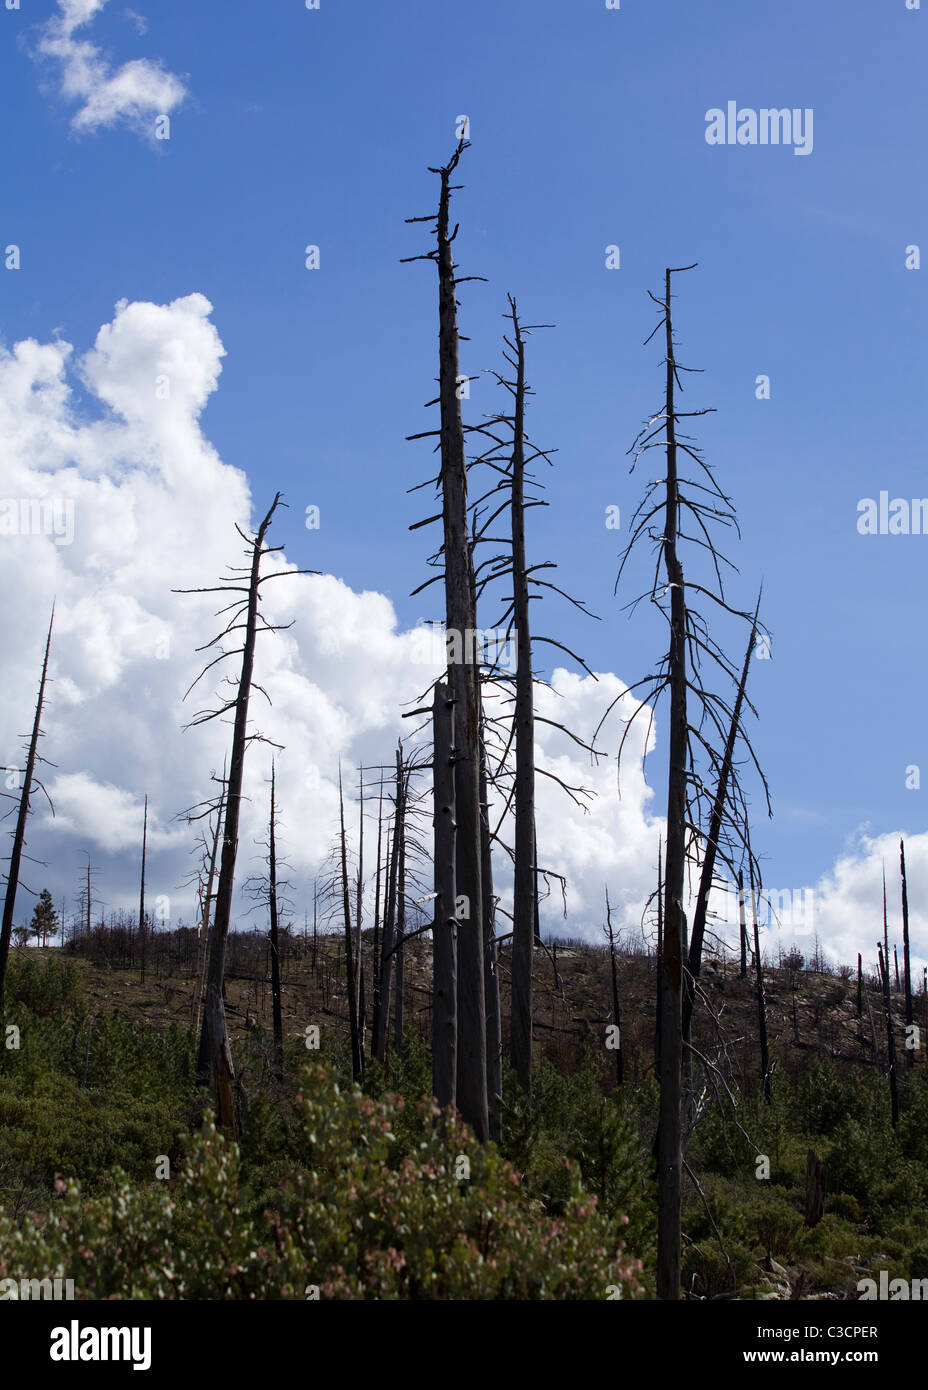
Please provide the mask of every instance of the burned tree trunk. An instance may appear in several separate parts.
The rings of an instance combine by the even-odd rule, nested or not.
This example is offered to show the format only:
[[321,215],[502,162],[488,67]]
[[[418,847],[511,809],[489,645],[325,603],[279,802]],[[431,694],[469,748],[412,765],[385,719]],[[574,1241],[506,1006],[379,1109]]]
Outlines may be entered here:
[[856,1012],[858,1019],[862,1019],[862,993],[863,989],[862,968],[862,957],[860,952],[857,956],[857,984],[856,1007]]
[[269,874],[268,885],[272,997],[272,1008],[274,1051],[274,1074],[280,1082],[283,1078],[283,1038],[277,885],[276,818],[276,770],[272,759],[269,840]]
[[[902,897],[903,937],[904,959],[905,1021],[908,1029],[914,1022],[913,1001],[911,979],[911,969],[908,902],[904,841],[900,840],[900,857]],[[907,1067],[914,1066],[914,1049],[907,1044]],[[897,990],[898,988],[898,960],[897,962]]]
[[754,623],[751,629],[721,766],[705,846],[692,928],[682,1019],[684,1051],[691,1038],[692,1015],[695,996],[695,983],[700,973],[703,943],[708,910],[708,904],[714,877],[715,866],[736,742],[738,737],[750,662],[757,634],[757,620],[758,603]]
[[395,953],[396,957],[395,978],[394,1036],[395,1049],[399,1052],[402,1046],[404,1023],[404,945],[406,930],[406,830],[405,826],[408,772],[404,772],[400,789],[401,799],[399,811],[399,830],[397,864],[396,918],[397,926]]
[[[205,1085],[212,1079],[216,1089],[218,1125],[235,1131],[234,1074],[223,999],[226,950],[231,916],[246,749],[248,742],[248,712],[253,680],[256,639],[259,630],[275,630],[263,620],[259,608],[262,557],[271,549],[264,546],[265,537],[281,498],[277,493],[251,544],[251,559],[247,586],[235,585],[233,591],[244,592],[246,597],[236,604],[224,631],[206,646],[218,645],[231,630],[243,631],[242,664],[235,696],[218,709],[200,714],[192,721],[195,726],[234,710],[233,734],[226,795],[221,859],[212,939],[210,945],[203,1026],[204,1044],[202,1051],[209,1060],[209,1075],[197,1077]],[[218,592],[228,594],[233,585],[220,586]],[[233,653],[222,652],[217,661]],[[201,673],[201,677],[213,665],[213,661]],[[193,592],[217,592],[213,589]]]
[[661,987],[661,1026],[660,1099],[657,1151],[658,1209],[658,1297],[663,1300],[680,1299],[681,1233],[682,1111],[682,1016],[683,960],[686,930],[683,905],[686,851],[688,726],[687,719],[686,611],[683,574],[677,551],[679,508],[675,403],[676,366],[671,307],[671,269],[665,272],[666,388],[665,392],[666,502],[662,547],[667,583],[671,589],[670,639],[668,676],[670,688],[669,751]]
[[805,1217],[805,1225],[810,1228],[816,1226],[820,1221],[824,1212],[826,1189],[826,1166],[818,1157],[813,1149],[809,1148],[807,1154],[807,1179]]
[[437,681],[434,688],[433,719],[434,885],[432,1047],[433,1093],[441,1108],[456,1104],[457,998],[456,972],[457,926],[455,911],[455,790],[453,766],[454,708],[447,685]]
[[743,871],[739,870],[738,881],[739,914],[740,950],[740,978],[745,979],[747,975],[747,934],[743,884]]
[[613,1008],[613,1020],[617,1031],[616,1044],[616,1085],[620,1088],[623,1084],[623,1056],[621,1038],[621,1022],[616,953],[613,929],[611,919],[611,907],[609,902],[608,889],[606,892],[607,931],[610,955]]
[[754,878],[753,863],[749,852],[749,865],[751,884],[751,894],[758,1016],[758,1023],[762,1082],[764,1099],[768,1104],[772,1103],[766,1015],[766,1005],[757,916],[757,907]]
[[[25,834],[36,763],[39,759],[38,742],[41,735],[41,719],[44,705],[51,637],[54,615],[53,607],[48,629],[39,687],[13,838],[13,843],[8,871],[0,937],[0,1012],[3,1007],[3,999],[14,913],[22,856],[25,843]],[[90,872],[88,863],[88,914],[90,899]]]
[[355,975],[353,955],[350,896],[350,887],[347,862],[347,846],[341,769],[339,765],[340,843],[346,974],[346,987],[348,999],[351,1054],[352,1058],[352,1079],[357,1082],[363,1078],[363,1058],[361,1054],[358,1024],[357,997],[355,991]]
[[878,943],[879,964],[886,1021],[888,1068],[890,1090],[892,1125],[894,1129],[898,1126],[899,1110],[895,1039],[893,1025],[888,963],[884,957],[882,946]]
[[657,901],[657,937],[656,960],[655,1021],[654,1050],[655,1072],[659,1079],[661,1072],[661,1014],[663,959],[663,880],[662,876],[663,848],[659,837]]
[[[224,802],[221,798],[216,811],[216,821],[211,848],[205,893],[202,906],[200,930],[198,944],[196,970],[196,983],[192,1011],[194,1019],[194,1037],[199,1034],[200,1028],[205,980],[205,970],[208,952],[207,948],[210,934],[211,906],[222,824]],[[198,1064],[198,1072],[204,1068],[208,1071],[208,1059],[204,1057]],[[223,774],[223,786],[226,779]]]
[[524,344],[515,303],[510,296],[516,371],[514,403],[511,504],[513,615],[516,637],[515,706],[514,713],[515,743],[515,823],[511,1005],[511,1057],[519,1084],[530,1094],[532,1071],[532,973],[535,930],[535,865],[536,861],[534,793],[535,787],[533,678],[529,610],[529,592],[525,542],[524,478],[525,470],[525,363]]
[[458,229],[450,229],[451,178],[468,143],[462,139],[447,166],[433,170],[442,180],[435,230],[437,246],[426,258],[436,261],[439,284],[439,376],[440,442],[446,632],[449,643],[448,677],[455,710],[456,895],[460,907],[457,964],[458,1001],[457,1102],[463,1116],[483,1143],[489,1138],[487,1079],[479,778],[480,742],[480,707],[477,664],[471,656],[477,629],[472,553],[469,540],[466,460],[460,396],[459,349],[456,290],[459,285],[451,246]]
[[145,977],[146,955],[146,937],[145,890],[147,842],[147,793],[144,802],[140,889],[139,921],[138,927],[140,950],[140,982],[144,983]]
[[402,749],[399,745],[396,755],[396,790],[394,804],[394,824],[386,887],[379,976],[380,980],[372,1036],[372,1055],[382,1064],[386,1058],[386,1042],[390,1005],[391,983],[396,941],[396,916],[402,793],[403,770]]
[[362,923],[363,915],[364,818],[364,770],[362,765],[359,769],[359,835],[358,868],[356,884],[355,933],[355,949],[354,956],[356,981],[355,989],[360,1049],[363,1057],[365,1023],[364,1012],[363,945]]
[[502,1061],[501,1005],[500,996],[491,846],[491,834],[489,816],[489,797],[485,746],[481,740],[480,790],[481,806],[481,882],[483,898],[482,918],[484,950],[484,975],[486,1015],[488,1109],[491,1137],[498,1141],[501,1135]]

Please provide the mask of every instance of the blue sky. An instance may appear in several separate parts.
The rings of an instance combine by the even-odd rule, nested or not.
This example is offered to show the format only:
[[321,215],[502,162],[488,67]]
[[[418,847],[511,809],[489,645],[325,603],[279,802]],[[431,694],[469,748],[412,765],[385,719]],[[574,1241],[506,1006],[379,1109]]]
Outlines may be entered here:
[[[472,147],[462,160],[457,251],[463,272],[488,278],[462,287],[463,372],[497,367],[507,290],[529,321],[557,325],[531,342],[533,436],[558,452],[546,482],[551,509],[532,513],[531,552],[558,561],[561,581],[603,619],[581,620],[556,599],[544,604],[544,630],[580,650],[591,667],[637,680],[661,651],[662,634],[643,610],[629,620],[612,592],[623,536],[603,524],[610,503],[629,519],[644,487],[625,452],[661,395],[660,345],[645,346],[665,265],[700,264],[676,286],[680,360],[704,371],[688,383],[689,407],[715,406],[697,436],[737,509],[744,537],[727,548],[741,572],[730,592],[748,606],[762,580],[773,658],[752,668],[758,749],[771,785],[775,814],[755,835],[774,881],[802,885],[830,868],[856,830],[924,832],[923,792],[905,789],[905,766],[928,763],[924,589],[928,536],[859,536],[858,499],[925,496],[925,272],[905,269],[905,247],[928,242],[924,169],[926,12],[860,0],[749,6],[731,1],[624,0],[618,12],[589,0],[475,0],[463,9],[416,1],[325,0],[312,13],[300,5],[134,4],[148,28],[112,0],[83,32],[117,65],[139,58],[159,60],[188,87],[167,141],[151,142],[122,122],[75,136],[53,63],[32,57],[51,4],[28,0],[21,11],[0,10],[0,68],[5,109],[0,243],[21,246],[22,270],[0,273],[0,342],[61,337],[86,352],[120,299],[166,303],[195,292],[206,295],[227,356],[201,425],[224,461],[246,471],[258,507],[280,487],[293,509],[277,529],[290,559],[390,597],[402,627],[438,613],[434,599],[407,595],[426,576],[427,536],[405,529],[423,513],[422,496],[406,495],[430,468],[429,447],[403,437],[432,423],[420,406],[434,394],[437,319],[434,268],[399,261],[428,248],[427,228],[403,220],[433,210],[437,180],[426,171],[452,153],[457,115],[470,116]],[[732,100],[740,106],[814,109],[814,150],[803,158],[787,147],[708,146],[705,113]],[[486,380],[473,383],[469,419],[499,404]],[[305,244],[320,245],[321,269],[304,269]],[[321,507],[319,531],[301,526],[308,503]],[[605,247],[621,246],[621,270],[605,269]],[[755,400],[755,377],[770,376],[771,400]]]

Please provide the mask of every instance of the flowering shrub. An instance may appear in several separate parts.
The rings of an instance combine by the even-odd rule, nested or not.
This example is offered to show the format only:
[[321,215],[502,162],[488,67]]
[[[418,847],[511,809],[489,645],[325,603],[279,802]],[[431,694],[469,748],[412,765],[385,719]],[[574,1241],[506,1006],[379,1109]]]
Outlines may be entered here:
[[[402,1097],[367,1098],[355,1090],[341,1090],[330,1073],[320,1064],[304,1072],[302,1104],[306,1162],[284,1180],[271,1209],[251,1215],[240,1172],[238,1148],[207,1122],[193,1138],[177,1181],[136,1182],[118,1173],[111,1193],[84,1199],[78,1185],[61,1180],[52,1210],[19,1224],[0,1212],[0,1278],[71,1277],[79,1298],[294,1299],[313,1297],[361,1299],[597,1299],[640,1294],[639,1262],[624,1254],[620,1224],[598,1212],[596,1197],[583,1192],[576,1167],[568,1168],[570,1193],[557,1217],[525,1193],[519,1173],[490,1146],[484,1149],[461,1122],[423,1099],[410,1117]],[[401,1118],[417,1139],[399,1154],[393,1128]]]

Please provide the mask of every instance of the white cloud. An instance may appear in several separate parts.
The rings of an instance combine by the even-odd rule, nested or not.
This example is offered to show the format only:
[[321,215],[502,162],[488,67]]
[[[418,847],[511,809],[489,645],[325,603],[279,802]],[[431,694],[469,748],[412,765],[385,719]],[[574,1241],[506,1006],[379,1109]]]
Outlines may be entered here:
[[[43,28],[37,51],[60,65],[60,91],[65,100],[80,103],[70,123],[75,131],[90,132],[124,122],[151,139],[155,118],[170,114],[185,98],[187,90],[181,79],[150,59],[133,59],[114,69],[100,48],[85,38],[76,37],[76,32],[94,20],[106,4],[106,0],[59,0],[58,12]],[[146,30],[137,24],[140,34]]]
[[[179,889],[190,868],[195,832],[174,817],[206,796],[228,750],[229,726],[218,722],[184,732],[183,725],[213,697],[212,677],[183,705],[180,698],[203,664],[195,649],[216,631],[217,596],[172,593],[213,583],[243,556],[235,524],[247,530],[271,500],[271,480],[254,500],[245,474],[223,462],[201,429],[200,416],[219,383],[224,352],[207,299],[195,292],[165,305],[121,302],[83,356],[66,343],[28,340],[0,353],[0,499],[53,498],[73,505],[73,544],[58,544],[50,534],[0,534],[0,589],[16,599],[0,606],[0,641],[6,657],[0,721],[0,765],[19,762],[20,737],[31,719],[44,634],[53,597],[57,603],[43,753],[58,766],[45,771],[58,818],[36,801],[29,850],[49,867],[29,869],[27,882],[73,898],[86,849],[101,866],[96,889],[111,908],[135,900],[143,798],[150,803],[149,893],[172,897],[172,917],[192,909],[191,893]],[[265,588],[267,620],[295,625],[259,642],[257,677],[274,703],[253,697],[253,726],[284,746],[278,770],[282,849],[292,866],[298,910],[311,894],[311,879],[332,843],[336,821],[338,759],[353,790],[357,765],[390,762],[397,737],[411,733],[401,714],[427,687],[431,672],[418,662],[421,633],[400,630],[389,599],[323,573],[276,580]],[[637,720],[626,746],[620,800],[613,757],[592,768],[587,754],[544,717],[589,740],[609,702],[622,700],[600,743],[615,754],[621,723],[635,708],[620,677],[553,671],[551,690],[538,690],[538,767],[597,793],[586,815],[550,779],[540,776],[536,798],[540,862],[568,878],[568,921],[563,921],[558,887],[542,910],[544,928],[600,939],[607,885],[619,928],[637,933],[645,900],[654,886],[661,818],[640,765],[647,720]],[[812,889],[814,928],[837,958],[873,953],[881,921],[880,863],[885,857],[890,888],[891,937],[898,942],[898,832],[877,837],[861,834]],[[255,743],[248,754],[238,881],[255,869],[265,828],[270,749]],[[914,952],[928,959],[928,838],[906,834]],[[271,557],[269,565],[313,568],[311,532],[306,532],[295,554]],[[499,854],[495,882],[504,907],[511,910],[511,872]],[[663,778],[660,720],[651,736],[653,776]],[[93,395],[87,408],[76,406],[72,386],[79,382]],[[794,934],[787,923],[780,933],[787,946]],[[25,894],[17,917],[29,913]]]

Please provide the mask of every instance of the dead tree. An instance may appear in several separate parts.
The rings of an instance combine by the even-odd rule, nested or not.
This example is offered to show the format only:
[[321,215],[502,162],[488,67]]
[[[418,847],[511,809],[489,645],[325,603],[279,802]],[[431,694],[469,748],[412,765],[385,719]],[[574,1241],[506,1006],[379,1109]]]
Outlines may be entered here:
[[514,863],[511,1010],[511,1041],[512,1063],[521,1086],[531,1092],[532,1053],[532,969],[535,928],[534,759],[534,717],[528,581],[525,540],[525,505],[524,486],[525,464],[525,357],[524,342],[514,300],[509,296],[514,338],[506,341],[515,353],[516,387],[515,391],[511,493],[513,608],[517,658],[515,678],[515,859]]
[[745,979],[747,975],[747,934],[745,912],[743,880],[743,870],[739,868],[738,879],[739,921],[740,949],[740,978]]
[[[904,961],[905,1019],[908,1028],[914,1023],[913,1001],[911,979],[910,943],[909,928],[909,918],[904,841],[900,840],[900,857],[902,904]],[[907,1046],[907,1067],[914,1066],[914,1049]],[[899,986],[898,979],[898,959],[896,965],[897,991]]]
[[[501,767],[491,779],[494,785],[502,779],[502,766],[513,744],[515,768],[506,804],[514,809],[514,843],[512,851],[513,875],[510,1041],[511,1060],[520,1085],[530,1093],[532,1068],[532,969],[534,945],[540,942],[538,903],[538,858],[535,805],[536,779],[534,685],[539,682],[534,669],[530,600],[546,589],[560,594],[586,615],[592,617],[584,605],[538,574],[554,567],[550,562],[528,565],[525,520],[528,508],[547,504],[533,494],[540,485],[528,469],[539,459],[551,464],[550,452],[532,445],[525,430],[526,399],[533,394],[525,378],[526,337],[545,325],[522,325],[514,298],[508,295],[511,330],[504,335],[504,357],[513,375],[491,373],[512,398],[511,412],[495,415],[474,430],[489,441],[489,449],[474,461],[502,476],[473,506],[473,547],[508,540],[508,554],[494,554],[475,568],[477,606],[486,587],[503,576],[511,576],[512,589],[500,621],[508,647],[515,647],[515,671],[504,678],[499,668],[499,652],[488,664],[483,678],[484,688],[494,684],[512,688],[513,711],[510,727],[506,729]],[[506,539],[489,535],[492,525],[508,506],[511,531]],[[562,730],[588,752],[595,751],[568,730]],[[493,1029],[488,1030],[488,1048],[498,1041]],[[484,502],[489,502],[486,521],[478,516]],[[579,657],[561,647],[592,675]],[[561,645],[542,635],[533,640]],[[495,945],[494,933],[487,933],[488,944]],[[484,892],[485,902],[492,902],[492,893]]]
[[276,827],[276,769],[272,758],[269,830],[268,892],[270,948],[272,983],[272,1008],[274,1051],[274,1072],[280,1082],[283,1078],[283,1035],[279,938]]
[[144,983],[145,977],[146,955],[146,931],[145,894],[147,839],[147,793],[144,802],[141,865],[139,914],[138,929],[140,952],[140,982]]
[[[669,648],[657,671],[632,687],[647,686],[649,693],[626,724],[619,747],[619,760],[632,723],[643,710],[650,710],[665,691],[669,693],[667,832],[664,869],[660,1015],[660,1105],[656,1141],[658,1201],[657,1290],[662,1301],[680,1298],[683,1053],[683,978],[687,941],[684,901],[687,858],[699,836],[707,785],[695,764],[697,753],[706,757],[717,776],[734,710],[717,692],[706,689],[700,664],[708,660],[737,690],[738,674],[714,640],[695,602],[703,596],[726,614],[751,623],[751,615],[732,609],[725,599],[721,565],[733,567],[717,550],[710,528],[720,525],[737,526],[733,506],[681,424],[685,419],[711,412],[704,410],[680,412],[675,401],[685,369],[677,362],[672,320],[672,276],[689,267],[666,269],[663,298],[650,296],[659,309],[659,320],[647,342],[663,329],[665,345],[665,391],[662,406],[633,441],[633,467],[651,448],[664,451],[666,475],[649,483],[634,518],[615,587],[639,538],[650,537],[659,553],[648,598],[661,609],[669,628]],[[680,543],[694,541],[711,564],[709,585],[684,578]],[[695,464],[703,479],[697,483],[683,476],[678,465],[685,458]],[[741,805],[735,821],[744,822],[745,811],[733,789],[728,802]],[[694,525],[698,534],[692,537],[684,527],[684,519]],[[744,727],[740,735],[756,765]],[[734,790],[738,780],[733,767],[730,776]],[[734,827],[743,841],[743,826]],[[611,703],[600,727],[617,702]]]
[[396,922],[394,1004],[394,1045],[398,1053],[402,1047],[404,1023],[404,1010],[405,960],[404,945],[406,934],[406,804],[408,780],[408,773],[404,770],[401,791],[402,802],[399,817],[399,826],[397,860]]
[[363,1058],[361,1053],[358,1021],[357,996],[355,990],[356,973],[354,969],[349,878],[347,858],[347,842],[341,769],[339,764],[340,849],[343,917],[345,945],[346,989],[348,998],[350,1038],[353,1080],[359,1082],[363,1077]]
[[[6,875],[6,888],[0,935],[0,1013],[2,1008],[15,905],[23,854],[26,842],[25,835],[33,788],[38,787],[48,799],[43,784],[35,777],[36,763],[45,761],[38,752],[45,695],[54,611],[53,607],[47,634],[39,687],[23,777],[9,866]],[[88,863],[88,912],[90,899]]]
[[857,983],[856,1012],[858,1020],[862,1018],[862,1004],[863,990],[862,967],[862,957],[860,952],[857,956]]
[[[200,931],[199,930],[195,977],[196,981],[191,1013],[194,1020],[194,1036],[198,1036],[200,1032],[201,1016],[204,999],[205,977],[211,918],[211,908],[219,848],[224,802],[222,798],[216,809],[205,887],[205,891],[202,895]],[[222,785],[225,785],[225,770]]]
[[432,1053],[433,1093],[441,1108],[456,1104],[457,995],[456,980],[457,938],[455,868],[455,787],[453,766],[454,708],[448,686],[443,682],[435,682],[433,705],[433,843],[434,883]]
[[883,914],[883,950],[888,969],[889,954],[888,939],[887,895],[886,889],[885,866],[885,862],[882,867]]
[[684,1050],[690,1042],[692,1018],[696,982],[699,978],[709,899],[714,880],[716,859],[725,817],[729,780],[732,772],[735,748],[739,733],[751,657],[753,653],[757,634],[759,599],[752,624],[719,774],[704,850],[690,943],[687,978],[684,995],[682,1021]]
[[362,922],[363,918],[364,855],[364,769],[362,765],[359,769],[359,834],[358,867],[356,882],[356,897],[355,920],[356,935],[355,942],[356,1007],[358,1018],[359,1039],[362,1056],[364,1048],[365,1014]]
[[386,1042],[396,941],[397,899],[399,872],[399,849],[402,836],[403,754],[400,742],[396,754],[396,776],[392,844],[390,849],[379,966],[379,983],[372,1030],[371,1054],[382,1064],[386,1059]]
[[463,1116],[483,1143],[489,1138],[483,938],[479,777],[480,743],[480,706],[476,663],[467,656],[477,629],[474,595],[473,559],[468,533],[467,470],[460,397],[459,346],[456,289],[468,277],[457,277],[452,247],[458,228],[450,229],[451,178],[469,141],[461,140],[447,165],[429,170],[441,178],[437,216],[407,219],[411,222],[434,222],[435,248],[425,255],[405,259],[436,262],[439,288],[439,436],[446,630],[449,641],[448,679],[455,705],[456,894],[461,909],[457,967],[458,1006],[457,1102]]
[[882,945],[878,942],[879,967],[886,1021],[888,1068],[890,1089],[892,1125],[894,1129],[898,1126],[899,1110],[896,1057],[888,967],[888,963],[884,958]]
[[611,920],[611,909],[607,887],[606,894],[607,934],[610,954],[613,1009],[613,1020],[617,1031],[616,1040],[616,1085],[620,1088],[623,1084],[623,1056],[621,1040],[621,1026],[620,1003],[618,984],[616,950],[613,927]]
[[757,1001],[758,1013],[758,1025],[763,1093],[766,1104],[772,1104],[772,1096],[769,1059],[765,995],[762,962],[759,939],[757,904],[757,895],[755,888],[753,859],[749,856],[749,867],[751,878],[751,894]]
[[[269,625],[259,610],[261,584],[283,574],[304,573],[308,571],[273,571],[261,576],[262,557],[284,548],[264,546],[265,537],[281,498],[278,491],[256,534],[251,538],[236,525],[236,529],[250,549],[250,566],[234,568],[224,584],[203,589],[177,591],[187,593],[237,593],[245,595],[219,611],[230,614],[222,631],[198,650],[220,647],[220,654],[208,663],[186,693],[190,691],[214,665],[231,656],[241,655],[241,667],[237,682],[229,680],[236,692],[216,709],[199,712],[191,722],[191,728],[234,712],[232,741],[225,801],[222,851],[216,901],[213,937],[210,945],[201,1053],[208,1059],[209,1071],[198,1070],[198,1082],[215,1085],[217,1121],[221,1127],[235,1130],[234,1074],[223,999],[226,948],[230,924],[238,841],[245,757],[248,743],[264,736],[248,733],[249,704],[253,683],[256,640],[259,631],[277,631],[291,625]],[[227,652],[220,646],[225,637],[233,633],[242,633],[242,645]],[[234,583],[238,577],[247,575],[248,584]]]
[[488,1109],[491,1137],[498,1142],[501,1136],[502,1076],[502,1022],[496,927],[496,899],[494,895],[492,853],[493,834],[491,829],[486,745],[483,736],[481,740],[480,785],[481,815],[481,882],[483,897],[484,976],[486,1015]]

